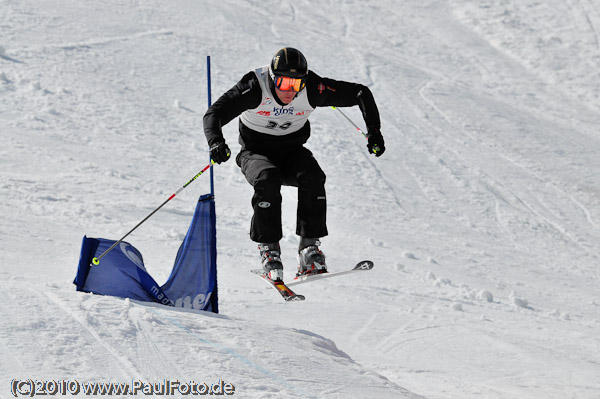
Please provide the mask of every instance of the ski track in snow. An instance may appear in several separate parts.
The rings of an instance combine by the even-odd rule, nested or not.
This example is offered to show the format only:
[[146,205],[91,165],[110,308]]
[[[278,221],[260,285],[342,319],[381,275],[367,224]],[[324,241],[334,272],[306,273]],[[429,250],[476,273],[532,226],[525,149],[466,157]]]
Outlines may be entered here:
[[[179,379],[213,383],[221,379],[236,385],[236,396],[252,398],[495,398],[597,398],[600,387],[600,302],[597,297],[600,229],[599,136],[600,9],[593,0],[419,1],[394,2],[234,1],[87,1],[51,0],[41,5],[30,0],[7,0],[0,7],[0,194],[2,201],[0,272],[5,300],[0,305],[0,397],[6,395],[12,378],[79,379],[83,382]],[[212,101],[252,68],[265,64],[276,49],[288,45],[301,49],[318,75],[368,84],[378,102],[387,151],[378,159],[366,153],[366,140],[336,112],[323,107],[311,116],[312,136],[307,144],[327,174],[329,236],[322,240],[330,268],[338,272],[367,257],[376,263],[372,272],[324,280],[296,287],[308,300],[287,305],[248,272],[259,262],[255,244],[247,239],[252,191],[233,161],[216,167],[220,316],[79,293],[72,287],[82,235],[117,239],[209,162],[201,126],[206,105],[206,54],[213,62]],[[149,271],[158,282],[166,281],[199,195],[208,191],[208,179],[202,177],[131,236],[129,241],[143,253]],[[288,277],[295,266],[295,190],[283,188],[283,259]],[[236,120],[222,129],[233,151],[238,152]],[[359,109],[342,109],[365,130]]]

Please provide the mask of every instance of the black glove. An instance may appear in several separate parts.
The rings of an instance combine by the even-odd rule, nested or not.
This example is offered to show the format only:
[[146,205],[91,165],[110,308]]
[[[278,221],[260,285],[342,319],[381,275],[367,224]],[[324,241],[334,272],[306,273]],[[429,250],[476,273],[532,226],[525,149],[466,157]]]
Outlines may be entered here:
[[231,155],[231,151],[226,143],[224,141],[220,142],[215,142],[210,148],[210,154],[211,158],[215,163],[220,164],[227,161]]
[[367,134],[368,143],[367,146],[369,153],[375,154],[376,158],[380,156],[385,152],[385,148],[383,136],[378,128],[370,128]]

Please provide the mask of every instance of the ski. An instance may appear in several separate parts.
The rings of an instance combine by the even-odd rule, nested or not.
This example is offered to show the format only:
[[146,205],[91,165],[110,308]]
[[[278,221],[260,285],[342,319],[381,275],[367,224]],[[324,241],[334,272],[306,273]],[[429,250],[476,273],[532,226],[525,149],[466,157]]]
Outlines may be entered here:
[[267,277],[261,269],[254,269],[250,271],[255,274],[268,284],[279,293],[286,302],[295,301],[302,301],[306,299],[303,295],[295,294],[284,282],[280,281],[273,281]]
[[298,276],[291,282],[287,284],[287,287],[323,279],[342,275],[362,271],[367,271],[373,269],[374,265],[373,261],[366,260],[360,262],[355,265],[352,269],[338,272],[331,272],[316,274],[310,274],[306,275]]

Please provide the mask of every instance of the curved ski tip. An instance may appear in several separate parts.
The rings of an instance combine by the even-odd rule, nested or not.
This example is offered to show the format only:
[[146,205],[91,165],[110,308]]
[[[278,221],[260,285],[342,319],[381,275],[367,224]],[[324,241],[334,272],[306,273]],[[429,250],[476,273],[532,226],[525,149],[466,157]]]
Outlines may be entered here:
[[357,264],[354,268],[353,270],[370,270],[374,267],[374,263],[372,261],[368,260],[365,260],[358,263]]

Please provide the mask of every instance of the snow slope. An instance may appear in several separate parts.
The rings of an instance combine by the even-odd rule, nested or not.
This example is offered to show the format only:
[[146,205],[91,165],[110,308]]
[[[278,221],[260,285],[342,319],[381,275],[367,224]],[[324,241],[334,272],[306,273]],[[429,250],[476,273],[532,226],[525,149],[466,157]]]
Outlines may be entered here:
[[[79,0],[0,0],[0,283],[4,296],[0,326],[0,397],[10,397],[10,380],[24,379],[114,382],[171,380],[232,383],[239,398],[333,398],[598,398],[600,389],[600,301],[596,296],[599,278],[600,240],[600,6],[591,0],[379,1],[303,1]],[[312,118],[313,134],[308,144],[327,174],[329,235],[322,243],[331,270],[341,270],[367,257],[377,264],[372,272],[298,286],[306,302],[285,304],[248,271],[259,262],[256,247],[248,238],[251,190],[233,161],[216,167],[220,315],[190,312],[114,298],[76,293],[73,284],[82,235],[118,239],[207,164],[208,155],[201,119],[207,107],[206,55],[212,55],[213,99],[233,85],[249,69],[266,64],[277,49],[287,45],[303,50],[312,69],[324,76],[368,84],[379,105],[387,151],[380,159],[367,155],[364,139],[333,110],[319,109]],[[143,253],[149,273],[160,283],[166,281],[199,197],[210,189],[204,175],[128,238]],[[290,276],[294,267],[295,191],[284,187],[284,260]],[[238,149],[235,121],[223,129],[234,152]],[[360,124],[358,109],[344,111]]]

